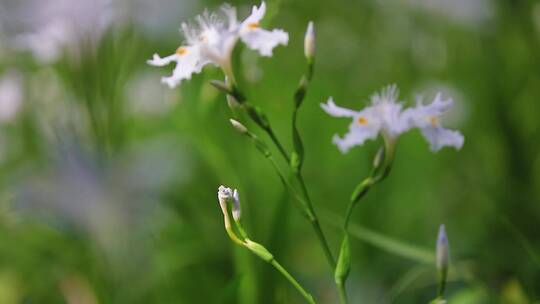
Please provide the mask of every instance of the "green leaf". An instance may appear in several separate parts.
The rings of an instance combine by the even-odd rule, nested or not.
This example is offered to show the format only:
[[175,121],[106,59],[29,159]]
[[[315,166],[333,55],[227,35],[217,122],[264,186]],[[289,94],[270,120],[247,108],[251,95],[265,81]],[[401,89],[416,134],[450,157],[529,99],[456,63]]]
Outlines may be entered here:
[[[406,243],[392,238],[354,223],[350,223],[348,229],[350,236],[356,238],[372,245],[387,252],[413,260],[425,264],[435,264],[435,256],[432,250],[427,249]],[[344,221],[341,217],[327,211],[328,212],[320,212],[324,221],[337,228],[341,228],[341,223]]]

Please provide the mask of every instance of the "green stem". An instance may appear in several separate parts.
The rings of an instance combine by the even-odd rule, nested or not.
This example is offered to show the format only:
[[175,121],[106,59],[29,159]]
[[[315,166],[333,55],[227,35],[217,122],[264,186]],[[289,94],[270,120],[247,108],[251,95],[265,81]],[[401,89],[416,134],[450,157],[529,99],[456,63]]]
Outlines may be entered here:
[[299,183],[304,196],[306,199],[308,208],[313,216],[313,219],[311,219],[311,223],[315,231],[320,242],[328,262],[328,263],[334,271],[336,263],[327,241],[325,236],[320,225],[318,218],[316,214],[306,186],[301,172],[297,172],[295,175]]
[[316,303],[312,295],[304,289],[296,279],[284,268],[274,259],[269,263],[275,268],[293,285],[306,300],[308,303],[312,304],[316,304]]
[[[304,198],[306,199],[307,204],[306,204],[309,211],[310,222],[316,234],[330,266],[333,270],[336,264],[332,254],[325,236],[320,226],[318,218],[315,212],[310,198],[306,187],[303,179],[300,173],[294,174],[300,184]],[[266,133],[267,133],[282,155],[289,165],[290,167],[290,160],[288,154],[279,140],[275,135],[271,127],[263,128]],[[277,166],[272,158],[271,160],[274,166],[279,173]],[[289,183],[288,185],[293,192],[295,190]],[[282,180],[284,179],[281,175]]]
[[280,152],[281,154],[287,162],[288,163],[290,163],[290,159],[288,154],[287,152],[279,140],[276,136],[271,127],[267,127],[269,128],[264,128],[264,129]]
[[345,286],[345,282],[338,282],[340,283],[336,283],[336,284],[338,288],[340,303],[343,304],[347,304],[348,302],[347,298],[347,294]]
[[377,182],[379,181],[379,180],[368,177],[360,184],[360,188],[358,188],[356,193],[351,199],[348,205],[344,222],[344,229],[346,233],[347,231],[351,216],[356,205],[367,193],[371,187],[372,186]]
[[322,230],[318,219],[314,214],[315,213],[311,213],[313,217],[310,221],[322,247],[326,257],[329,264],[333,271],[334,270],[336,265],[334,258],[330,249],[327,241]]

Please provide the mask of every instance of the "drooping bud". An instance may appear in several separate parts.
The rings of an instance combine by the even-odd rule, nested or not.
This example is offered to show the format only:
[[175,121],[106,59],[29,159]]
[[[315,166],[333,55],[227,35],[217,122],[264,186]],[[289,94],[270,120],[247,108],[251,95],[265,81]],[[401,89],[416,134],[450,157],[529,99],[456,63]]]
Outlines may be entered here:
[[243,124],[238,121],[234,119],[231,119],[229,120],[232,126],[241,133],[244,134],[248,132],[248,130]]
[[227,230],[231,227],[228,210],[227,207],[228,201],[232,198],[233,194],[232,190],[229,188],[222,185],[218,188],[218,193],[217,195],[219,204],[221,209],[224,216],[225,226]]
[[235,221],[239,221],[241,217],[241,208],[239,196],[238,191],[235,189],[234,189],[232,198],[233,202],[232,211],[233,218]]
[[449,263],[449,246],[448,239],[446,233],[444,224],[442,224],[439,229],[436,247],[436,264],[438,272],[439,278],[439,285],[438,296],[443,296],[444,292]]
[[314,61],[316,49],[316,41],[314,23],[310,21],[307,28],[305,35],[304,44],[304,50],[305,56],[307,60],[310,64]]

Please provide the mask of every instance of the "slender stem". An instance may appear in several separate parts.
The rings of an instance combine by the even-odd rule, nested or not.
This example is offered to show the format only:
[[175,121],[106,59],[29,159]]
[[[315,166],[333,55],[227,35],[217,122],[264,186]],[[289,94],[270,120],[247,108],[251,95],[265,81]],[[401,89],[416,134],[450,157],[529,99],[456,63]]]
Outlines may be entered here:
[[[336,265],[335,261],[325,236],[322,230],[317,216],[315,212],[304,181],[300,172],[294,175],[299,182],[304,198],[307,200],[305,201],[310,213],[309,215],[312,226],[317,236],[329,264],[333,270]],[[276,146],[290,166],[290,160],[283,146],[273,132],[271,127],[265,128],[264,129],[272,140],[272,141]],[[273,165],[276,166],[276,165],[273,161]],[[293,190],[292,186],[288,185]]]
[[[344,222],[344,229],[346,233],[347,231],[349,222],[353,211],[358,201],[360,201],[367,193],[371,187],[372,186],[379,181],[376,179],[371,182],[368,182],[364,184],[362,189],[360,189],[359,193],[350,201],[348,205]],[[371,180],[371,177],[367,177],[369,178],[363,181],[366,181]]]
[[331,266],[332,270],[335,269],[336,263],[327,241],[325,236],[320,225],[318,218],[316,214],[306,186],[303,178],[300,172],[296,172],[296,177],[301,187],[303,194],[306,199],[308,207],[310,211],[313,216],[311,223],[323,248],[326,257],[329,265]]
[[338,288],[340,303],[343,304],[347,304],[348,302],[347,298],[347,294],[344,284],[345,286],[345,282],[337,282],[336,284]]
[[333,271],[335,269],[336,265],[334,258],[330,249],[327,241],[321,228],[319,221],[316,216],[312,213],[313,217],[310,221],[322,247],[328,262]]
[[307,206],[307,203],[297,194],[295,190],[285,177],[281,172],[273,157],[269,156],[267,158],[278,175],[285,188],[292,192],[292,193],[294,197],[298,202],[299,203],[298,207],[301,212],[305,217],[311,221],[313,217],[310,213],[305,211],[305,207]]
[[271,127],[267,127],[269,128],[265,128],[265,130],[282,155],[287,162],[288,163],[290,163],[290,159],[288,154],[287,152],[279,140],[274,133]]
[[296,279],[284,268],[282,267],[275,259],[271,261],[271,264],[289,281],[300,293],[306,300],[308,303],[312,304],[316,304],[316,303],[312,295],[304,289]]

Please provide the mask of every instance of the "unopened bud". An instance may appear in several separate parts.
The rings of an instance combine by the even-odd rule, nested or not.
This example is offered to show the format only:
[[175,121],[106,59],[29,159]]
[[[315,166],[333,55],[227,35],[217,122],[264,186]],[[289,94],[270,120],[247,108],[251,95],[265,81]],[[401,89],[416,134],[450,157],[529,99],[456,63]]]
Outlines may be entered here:
[[437,296],[442,299],[445,289],[448,269],[449,263],[449,244],[444,225],[440,225],[437,241],[436,250],[436,264],[438,272],[439,278],[439,286]]
[[248,130],[243,124],[238,121],[234,119],[231,119],[229,120],[232,126],[241,133],[243,134],[248,132]]
[[304,50],[305,56],[309,63],[311,63],[314,61],[316,49],[316,41],[314,23],[310,21],[307,28],[305,35],[304,44]]
[[444,224],[442,224],[439,229],[436,250],[436,257],[437,269],[440,271],[446,271],[448,267],[449,261],[449,245],[446,233]]
[[218,191],[217,195],[219,204],[221,209],[224,216],[225,226],[228,230],[231,226],[227,205],[229,200],[233,195],[233,193],[231,189],[222,185],[218,188]]
[[233,195],[232,197],[233,201],[232,212],[233,218],[235,221],[239,221],[241,217],[241,208],[239,196],[238,192],[236,189],[233,191]]

